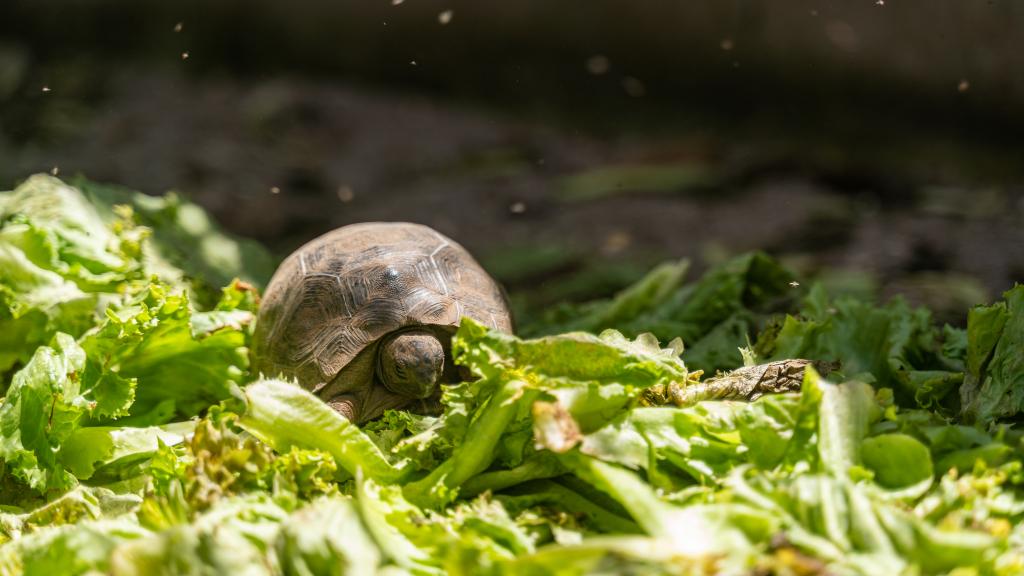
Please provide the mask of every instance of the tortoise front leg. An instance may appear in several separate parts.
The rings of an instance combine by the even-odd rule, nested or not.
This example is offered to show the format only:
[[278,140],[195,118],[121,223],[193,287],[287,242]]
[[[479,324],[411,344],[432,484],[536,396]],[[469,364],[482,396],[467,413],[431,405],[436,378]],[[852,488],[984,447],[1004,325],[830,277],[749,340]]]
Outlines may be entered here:
[[393,393],[382,386],[376,385],[360,398],[351,393],[340,394],[328,400],[327,404],[353,423],[360,425],[381,415],[386,409],[400,409],[415,401],[407,397]]
[[360,404],[357,398],[351,394],[342,394],[327,401],[328,405],[347,419],[352,422],[358,422]]

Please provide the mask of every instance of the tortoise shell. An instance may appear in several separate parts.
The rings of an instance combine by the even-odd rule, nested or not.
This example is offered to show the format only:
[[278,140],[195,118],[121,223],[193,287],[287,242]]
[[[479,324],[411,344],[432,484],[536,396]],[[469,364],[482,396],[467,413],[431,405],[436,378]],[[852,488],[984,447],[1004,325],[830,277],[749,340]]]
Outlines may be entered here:
[[[288,257],[273,275],[260,306],[254,342],[255,367],[264,375],[292,378],[327,401],[340,394],[353,394],[365,400],[374,395],[376,364],[376,345],[388,334],[415,327],[428,327],[436,331],[445,347],[464,315],[498,330],[512,332],[512,319],[502,290],[462,246],[428,227],[419,224],[374,222],[345,226],[310,241]],[[376,405],[360,416],[361,422],[400,402],[396,399],[377,399]]]

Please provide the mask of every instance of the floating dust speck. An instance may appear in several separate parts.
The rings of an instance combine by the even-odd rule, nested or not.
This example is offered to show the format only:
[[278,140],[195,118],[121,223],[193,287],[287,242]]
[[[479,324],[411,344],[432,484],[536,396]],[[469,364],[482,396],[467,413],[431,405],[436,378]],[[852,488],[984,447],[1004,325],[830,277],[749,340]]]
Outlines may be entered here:
[[623,77],[622,84],[623,88],[628,95],[632,97],[643,97],[646,93],[646,87],[643,82],[636,78],[631,76]]
[[41,90],[43,93],[47,93],[51,92],[51,88],[48,86],[44,86],[46,85],[42,86]]
[[439,13],[437,18],[439,23],[442,25],[446,25],[450,23],[453,17],[453,10],[446,10]]
[[270,188],[270,193],[273,194],[280,194],[281,190],[278,186],[274,186]]
[[957,88],[958,92],[963,93],[970,89],[970,85],[969,80],[963,79],[958,83]]
[[514,214],[524,214],[527,208],[525,203],[521,201],[516,201],[509,206],[509,211]]
[[411,62],[410,60],[410,65],[413,66],[418,66],[417,61],[413,60]]
[[875,4],[879,6],[884,6],[885,4],[885,0],[876,0]]
[[720,45],[721,50],[726,51],[731,51],[734,47],[734,41],[730,38],[725,38],[720,41],[719,47]]
[[586,59],[585,66],[588,72],[593,75],[602,75],[607,73],[610,68],[610,61],[606,56],[598,54]]
[[190,55],[190,53],[186,51],[181,53],[181,58],[183,61],[189,59]]
[[51,170],[50,172],[52,176],[58,176],[59,172],[59,168],[58,166],[54,166]]
[[344,203],[348,203],[354,200],[355,196],[354,190],[350,186],[344,185],[338,188],[336,192],[337,196],[340,201]]
[[405,1],[403,0],[391,0],[391,4],[392,6],[396,6],[400,5]]
[[815,17],[819,15],[819,14],[818,10],[814,9],[810,11],[810,15],[813,17]]
[[796,288],[800,286],[800,283],[796,281],[792,281],[788,283],[790,287]]
[[610,256],[617,255],[629,248],[633,241],[632,237],[628,232],[619,230],[620,231],[614,231],[607,235],[601,248],[602,255]]
[[173,32],[178,33],[182,32],[183,28],[183,22],[179,21],[174,25]]

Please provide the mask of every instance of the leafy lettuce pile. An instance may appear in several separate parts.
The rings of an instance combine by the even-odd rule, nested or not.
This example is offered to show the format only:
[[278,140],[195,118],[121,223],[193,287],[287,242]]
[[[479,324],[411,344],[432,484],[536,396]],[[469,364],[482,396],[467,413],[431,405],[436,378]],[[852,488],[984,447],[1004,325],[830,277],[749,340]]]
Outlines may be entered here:
[[[454,339],[453,355],[476,379],[444,389],[444,413],[435,417],[395,411],[360,429],[294,384],[250,373],[248,354],[259,282],[266,272],[242,263],[243,245],[207,226],[202,233],[223,249],[220,266],[179,257],[198,238],[181,218],[153,216],[181,205],[177,199],[119,195],[116,206],[90,185],[74,188],[45,175],[0,195],[0,375],[6,391],[0,408],[0,574],[787,574],[1019,574],[1024,572],[1024,474],[1018,421],[1024,398],[1024,286],[1015,287],[998,303],[971,309],[965,329],[935,326],[927,312],[896,300],[884,305],[828,298],[819,288],[800,293],[788,272],[762,253],[743,256],[685,284],[686,263],[668,263],[610,301],[553,310],[529,340],[496,333],[466,318]],[[653,401],[651,391],[666,388],[698,389],[705,373],[791,358],[811,359],[831,369],[827,379],[808,367],[798,390],[748,401],[704,400],[678,405]],[[233,261],[239,276],[218,293],[210,290]]]

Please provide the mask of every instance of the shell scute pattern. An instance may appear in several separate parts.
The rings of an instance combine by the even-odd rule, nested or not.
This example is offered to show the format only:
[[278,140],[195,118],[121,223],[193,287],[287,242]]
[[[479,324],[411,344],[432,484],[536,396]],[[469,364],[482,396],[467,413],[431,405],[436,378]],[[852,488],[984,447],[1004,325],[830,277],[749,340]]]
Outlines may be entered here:
[[512,331],[511,318],[502,290],[461,246],[426,226],[403,223],[367,223],[343,227],[309,242],[284,261],[268,286],[260,311],[255,342],[256,365],[268,376],[281,375],[298,378],[300,384],[315,391],[336,379],[348,379],[343,388],[359,389],[372,383],[372,363],[352,361],[388,333],[410,326],[433,325],[451,332],[464,315],[504,331]]

